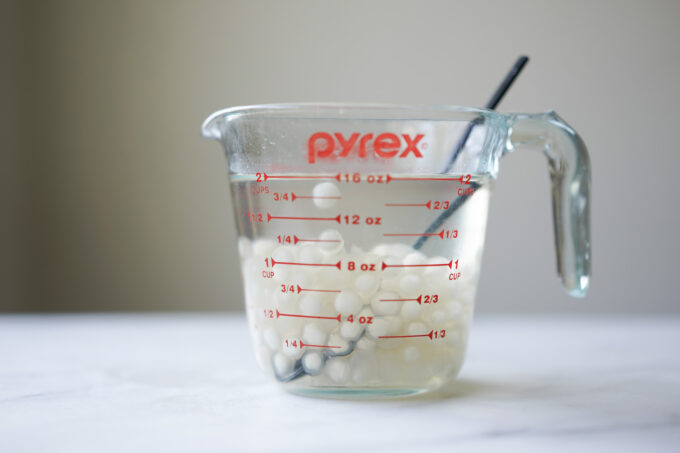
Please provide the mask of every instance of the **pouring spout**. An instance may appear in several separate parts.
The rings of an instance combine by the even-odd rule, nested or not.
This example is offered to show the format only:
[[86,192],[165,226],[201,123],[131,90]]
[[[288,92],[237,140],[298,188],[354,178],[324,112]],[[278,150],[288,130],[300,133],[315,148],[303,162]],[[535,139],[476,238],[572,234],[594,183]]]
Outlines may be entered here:
[[201,127],[201,132],[203,137],[210,139],[221,140],[222,138],[224,128],[223,128],[227,111],[229,109],[223,109],[215,112],[206,118]]

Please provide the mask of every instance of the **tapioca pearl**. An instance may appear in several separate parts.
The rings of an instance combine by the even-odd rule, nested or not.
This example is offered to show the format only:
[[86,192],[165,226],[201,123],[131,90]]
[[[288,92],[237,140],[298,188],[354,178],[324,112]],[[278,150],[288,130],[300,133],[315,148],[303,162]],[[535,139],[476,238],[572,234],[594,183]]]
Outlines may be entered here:
[[240,257],[243,259],[250,257],[253,253],[253,249],[251,241],[246,237],[241,236],[238,240],[238,249]]
[[[400,304],[403,302],[393,301],[400,298],[397,294],[390,292],[379,292],[371,301],[371,310],[378,315],[394,315],[398,313],[400,309]],[[390,301],[384,301],[386,300],[392,300]]]
[[270,327],[263,330],[262,335],[264,342],[271,351],[278,351],[280,348],[280,339],[279,335],[275,329]]
[[[402,268],[398,267],[388,266],[390,265],[401,265],[402,263],[401,259],[393,255],[387,255],[381,259],[379,264],[380,268],[380,276],[384,279],[394,278],[400,276]],[[383,263],[387,266],[383,268]]]
[[299,309],[299,305],[298,304],[299,298],[298,294],[286,291],[285,293],[280,291],[276,292],[273,298],[273,307],[266,307],[264,308],[277,309],[281,312],[288,313],[297,313]]
[[356,320],[353,322],[343,322],[340,326],[339,332],[341,337],[346,340],[350,341],[354,341],[358,339],[361,335],[364,329],[362,325]]
[[444,339],[446,344],[453,347],[461,345],[461,337],[462,337],[461,333],[458,329],[452,328],[446,329],[446,334]]
[[389,255],[390,247],[388,244],[378,244],[371,249],[371,253],[372,253],[381,257]]
[[273,241],[268,239],[256,239],[252,244],[252,251],[254,256],[258,258],[262,258],[271,256],[272,251],[273,251],[277,244]]
[[348,359],[340,357],[335,357],[327,360],[324,368],[324,373],[329,377],[331,381],[338,384],[345,383],[349,379],[350,375],[350,367]]
[[319,242],[319,247],[326,253],[331,254],[336,253],[342,250],[344,246],[344,241],[342,235],[336,230],[329,229],[322,232],[317,238],[323,242]]
[[341,191],[333,182],[323,182],[318,184],[313,188],[312,193],[314,197],[314,204],[321,209],[327,209],[335,206],[338,201],[337,197],[341,197]]
[[306,323],[302,330],[302,338],[304,342],[308,344],[323,345],[328,337],[327,332],[321,328],[320,329],[320,324],[327,322],[332,322],[325,320],[315,320]]
[[324,256],[319,248],[315,246],[306,246],[301,248],[299,255],[300,261],[307,263],[323,263]]
[[422,279],[419,274],[413,273],[407,273],[399,279],[399,290],[401,295],[405,298],[417,298],[420,293],[422,286]]
[[373,318],[371,323],[367,325],[367,334],[375,340],[379,340],[379,337],[384,336],[388,334],[389,327],[389,323],[386,319],[382,318]]
[[394,256],[398,258],[403,258],[410,254],[414,252],[414,249],[409,245],[401,243],[395,243],[391,244],[387,244],[389,248],[387,254]]
[[[388,316],[383,318],[387,323],[387,335],[399,335],[403,324],[400,318],[396,316]],[[403,346],[403,339],[397,338],[384,338],[379,340],[377,344],[378,347],[383,350],[389,350],[398,348]]]
[[324,359],[322,353],[318,351],[308,351],[303,354],[302,360],[302,365],[306,373],[310,375],[318,375],[322,368],[324,363]]
[[342,355],[347,354],[350,350],[350,346],[349,342],[340,336],[339,333],[333,333],[328,337],[327,343],[328,349],[331,355]]
[[427,328],[423,323],[419,322],[413,322],[408,325],[407,330],[408,334],[411,335],[418,335],[427,334],[429,333],[431,329]]
[[419,265],[426,264],[427,258],[423,253],[415,251],[405,256],[403,260],[403,264],[408,265]]
[[[376,359],[378,367],[379,378],[384,385],[397,385],[404,382],[404,374],[403,363],[400,351],[395,350],[393,351],[383,351],[379,354],[376,354]],[[383,340],[386,341],[394,341],[392,340]]]
[[447,311],[448,316],[448,320],[455,320],[460,318],[462,314],[463,310],[463,303],[456,301],[451,301],[445,304],[445,308]]
[[420,358],[421,354],[419,349],[415,346],[409,346],[403,349],[403,357],[406,362],[414,362]]
[[323,311],[323,304],[324,302],[322,297],[316,294],[308,293],[310,294],[305,294],[300,297],[299,306],[302,315],[316,316],[320,316]]
[[357,384],[367,384],[373,381],[377,380],[377,373],[378,375],[377,365],[373,354],[360,351],[352,354],[350,360],[351,380]]
[[373,295],[376,291],[380,285],[380,281],[374,274],[365,273],[358,276],[354,282],[354,286],[357,291],[362,297],[367,298]]
[[274,370],[278,376],[283,378],[287,376],[292,372],[294,364],[294,359],[287,356],[280,352],[277,352],[273,357],[273,364]]
[[400,332],[403,326],[403,320],[398,316],[386,316],[385,318],[388,322],[388,333],[392,335],[397,334]]
[[403,319],[408,320],[415,320],[421,315],[422,311],[422,305],[417,303],[416,301],[411,301],[407,302],[404,302],[401,307],[400,314]]
[[335,298],[334,302],[334,306],[337,312],[345,315],[354,314],[358,312],[363,306],[363,302],[359,296],[354,292],[347,289],[343,289]]
[[358,340],[356,344],[356,348],[363,351],[372,351],[374,350],[376,346],[376,342],[370,338],[366,336],[364,336]]
[[294,359],[298,359],[302,357],[302,353],[304,352],[300,346],[300,339],[293,337],[286,337],[281,340],[281,351],[288,357]]
[[431,323],[436,327],[448,321],[448,315],[445,309],[435,309],[437,310],[432,310],[430,315],[429,318]]
[[399,285],[400,281],[399,277],[394,277],[390,278],[382,278],[380,285],[380,290],[383,291],[396,293],[399,292]]

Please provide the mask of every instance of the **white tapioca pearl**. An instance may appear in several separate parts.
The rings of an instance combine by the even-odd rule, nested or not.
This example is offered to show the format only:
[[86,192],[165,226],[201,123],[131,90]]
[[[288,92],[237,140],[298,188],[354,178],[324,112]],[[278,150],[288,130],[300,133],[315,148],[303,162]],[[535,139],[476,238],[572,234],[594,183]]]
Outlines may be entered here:
[[343,355],[350,351],[350,345],[348,341],[343,338],[337,333],[332,333],[329,337],[327,342],[327,346],[333,346],[332,348],[328,348],[331,354],[336,355]]
[[277,248],[272,251],[271,256],[276,262],[284,261],[286,262],[290,262],[295,260],[295,255],[292,248],[287,246],[282,246]]
[[371,274],[366,273],[357,277],[354,283],[355,288],[362,297],[370,297],[377,289],[380,284],[379,280],[376,276]]
[[269,257],[277,244],[274,241],[266,239],[258,239],[253,242],[252,247],[253,255],[257,257]]
[[388,316],[384,318],[388,321],[388,333],[391,334],[397,334],[401,329],[403,325],[403,322],[399,316]]
[[338,252],[343,249],[344,241],[341,234],[336,230],[325,230],[319,235],[318,239],[325,242],[319,242],[319,247],[325,252],[330,254]]
[[316,185],[313,189],[312,194],[314,197],[314,203],[318,208],[327,209],[334,206],[338,201],[337,197],[341,197],[341,192],[335,184],[331,182],[323,182]]
[[324,368],[325,373],[333,382],[338,383],[343,383],[347,381],[350,375],[350,367],[347,359],[338,357],[328,359]]
[[323,365],[323,358],[322,354],[318,351],[308,351],[303,355],[302,360],[302,364],[304,369],[306,373],[312,375],[316,375],[320,372]]
[[301,314],[313,316],[318,316],[322,314],[323,308],[323,299],[316,294],[308,293],[310,294],[305,294],[300,297],[299,305]]
[[302,356],[303,351],[300,345],[300,340],[293,338],[287,338],[281,341],[281,348],[283,353],[288,357],[295,359],[297,359]]
[[448,315],[445,309],[438,309],[431,312],[430,319],[431,323],[435,324],[435,326],[438,325],[445,323],[448,319]]
[[[379,263],[380,269],[380,274],[383,279],[388,278],[393,278],[398,276],[401,272],[402,268],[398,267],[388,266],[390,265],[402,265],[402,259],[398,258],[393,255],[389,255],[382,258]],[[383,263],[387,266],[383,268]]]
[[335,297],[334,306],[337,312],[343,314],[355,314],[362,308],[363,304],[361,298],[354,292],[348,289],[344,290]]
[[300,253],[300,261],[307,263],[322,263],[324,258],[323,254],[319,248],[315,246],[306,246],[301,248]]
[[426,328],[426,327],[423,323],[419,322],[413,322],[408,325],[407,330],[408,334],[411,335],[420,335],[429,333],[430,329]]
[[384,291],[397,293],[399,290],[399,284],[400,280],[398,276],[397,277],[383,278],[380,285],[380,289]]
[[425,255],[420,252],[416,252],[409,253],[403,260],[403,264],[408,265],[419,265],[426,264],[427,258]]
[[381,257],[384,256],[388,255],[390,250],[390,246],[387,244],[378,244],[371,249],[371,253],[375,254]]
[[403,318],[407,320],[413,320],[419,317],[422,311],[422,306],[415,301],[406,302],[402,305],[400,313]]
[[393,300],[401,298],[397,294],[390,292],[380,292],[372,299],[371,303],[371,307],[374,313],[381,315],[394,315],[398,313],[400,309],[400,304],[403,302],[395,301]]
[[274,296],[274,306],[280,311],[286,313],[297,313],[298,309],[299,309],[298,304],[299,296],[290,292],[283,293],[279,291]]
[[325,343],[327,336],[327,332],[320,328],[319,325],[323,322],[332,322],[330,321],[312,321],[305,324],[302,331],[302,338],[305,343],[309,344],[322,345]]
[[378,341],[379,337],[387,335],[389,330],[389,323],[386,319],[382,318],[373,318],[372,323],[367,326],[367,331],[370,336]]
[[458,346],[461,342],[461,334],[459,330],[457,329],[447,329],[446,332],[445,340],[446,344],[450,345],[451,346]]
[[403,258],[408,255],[414,252],[414,249],[409,245],[401,243],[397,243],[393,244],[388,244],[389,248],[388,255],[392,255],[399,258]]
[[359,338],[363,330],[363,326],[356,320],[353,322],[343,322],[340,327],[340,336],[344,339],[350,341],[354,341]]
[[456,301],[451,301],[446,304],[446,309],[448,313],[449,320],[453,320],[457,319],[461,316],[463,308],[463,306],[460,302]]
[[413,346],[408,346],[410,347],[406,347],[403,351],[403,356],[405,361],[408,362],[413,362],[419,359],[420,357],[420,351],[417,347]]
[[359,351],[352,354],[349,361],[351,372],[351,378],[354,383],[365,384],[377,378],[377,365],[373,354]]
[[422,279],[419,274],[412,273],[408,273],[399,278],[399,289],[402,296],[406,298],[416,298],[419,294],[422,287]]
[[[396,316],[390,316],[383,318],[388,323],[387,330],[387,335],[397,335],[402,327],[402,322],[400,318]],[[394,349],[402,345],[403,339],[395,338],[388,339],[383,339],[379,341],[377,346],[381,349],[385,350]]]
[[278,334],[274,328],[269,327],[263,330],[262,334],[264,342],[271,351],[275,351],[279,350],[279,347],[281,343],[280,339]]
[[293,369],[294,363],[293,359],[279,352],[274,355],[273,362],[274,369],[278,376],[285,377],[290,374]]
[[244,259],[249,257],[253,254],[253,249],[251,241],[246,237],[241,236],[238,240],[238,250],[241,258]]
[[370,351],[374,350],[376,346],[376,342],[365,335],[364,337],[363,337],[357,341],[356,346],[359,350]]
[[[400,351],[396,350],[394,351],[383,351],[379,354],[376,355],[379,376],[382,382],[390,385],[400,384],[404,382],[403,375],[404,371],[403,366],[403,362],[401,356]],[[395,341],[393,340],[383,340],[386,341]]]

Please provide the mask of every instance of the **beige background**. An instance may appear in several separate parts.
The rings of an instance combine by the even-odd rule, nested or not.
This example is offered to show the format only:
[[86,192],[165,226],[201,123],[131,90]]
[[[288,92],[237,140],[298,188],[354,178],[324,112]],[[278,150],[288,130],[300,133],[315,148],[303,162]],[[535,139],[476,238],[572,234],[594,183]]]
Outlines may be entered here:
[[677,292],[680,221],[676,170],[680,165],[680,152],[676,138],[680,117],[680,3],[671,1],[625,2],[464,1],[248,2],[110,1],[3,2],[0,14],[0,109],[2,127],[0,265],[0,310],[112,310],[241,309],[241,290],[225,164],[217,144],[201,139],[198,126],[211,111],[230,105],[292,101],[364,101],[482,105],[517,56],[526,52],[532,60],[501,106],[502,111],[556,110],[581,133],[593,154],[593,276],[591,292],[585,301],[570,300],[562,291],[555,274],[547,170],[541,154],[518,153],[505,158],[492,203],[478,307],[484,311],[680,312]]

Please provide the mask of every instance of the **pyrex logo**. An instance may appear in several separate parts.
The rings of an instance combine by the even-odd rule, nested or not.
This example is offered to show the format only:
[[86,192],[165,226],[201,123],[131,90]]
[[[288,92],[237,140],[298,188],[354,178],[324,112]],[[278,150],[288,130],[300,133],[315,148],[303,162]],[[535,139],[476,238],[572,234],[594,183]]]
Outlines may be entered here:
[[407,134],[381,133],[374,138],[373,133],[362,134],[356,132],[347,137],[340,133],[316,132],[308,138],[308,163],[315,163],[317,159],[336,157],[341,158],[347,157],[355,149],[359,158],[365,158],[370,149],[374,155],[381,158],[393,158],[398,155],[399,159],[412,155],[417,158],[423,158],[417,144],[423,139],[424,135],[420,134],[413,136]]

